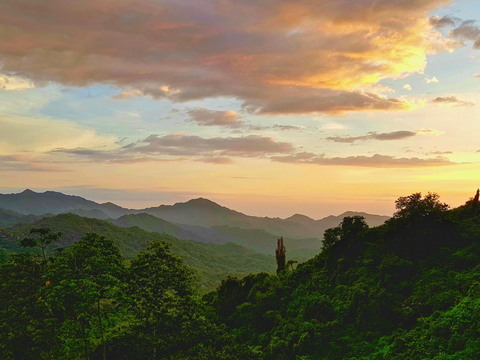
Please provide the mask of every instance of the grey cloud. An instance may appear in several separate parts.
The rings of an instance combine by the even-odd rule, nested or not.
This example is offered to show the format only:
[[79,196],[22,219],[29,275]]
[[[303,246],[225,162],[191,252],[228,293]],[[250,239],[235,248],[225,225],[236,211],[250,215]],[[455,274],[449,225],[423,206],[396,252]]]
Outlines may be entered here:
[[474,49],[480,49],[480,35],[474,43],[473,46]]
[[329,158],[322,154],[318,155],[311,153],[298,153],[298,154],[286,156],[279,156],[271,157],[271,160],[286,163],[310,164],[323,165],[352,166],[363,167],[386,168],[403,168],[426,167],[453,165],[456,164],[442,157],[437,157],[433,159],[421,159],[416,157],[412,158],[398,158],[391,156],[376,154],[370,157],[366,156],[360,156],[338,157]]
[[68,170],[62,168],[56,167],[48,166],[41,162],[33,160],[22,159],[16,156],[12,155],[0,155],[0,167],[2,171],[15,171],[38,172],[67,172]]
[[248,157],[263,157],[274,154],[288,154],[295,150],[291,143],[277,142],[272,138],[253,135],[239,137],[217,138],[205,138],[180,134],[172,134],[165,136],[151,135],[144,139],[124,146],[115,150],[101,150],[81,148],[68,149],[62,148],[53,150],[49,153],[60,153],[74,156],[89,161],[101,163],[136,163],[166,161],[179,161],[189,158],[206,163],[223,164],[232,164],[233,160],[227,156]]
[[233,111],[223,111],[209,110],[205,108],[195,108],[197,109],[192,109],[187,112],[190,117],[190,122],[194,122],[202,126],[220,126],[232,128],[239,128],[243,126],[244,122],[240,120],[240,115]]
[[453,17],[451,17],[447,15],[448,16],[443,16],[441,19],[439,16],[435,16],[430,18],[429,21],[432,26],[437,29],[442,29],[443,27],[450,26],[455,26],[457,21],[460,19]]
[[285,131],[293,130],[300,131],[304,130],[304,128],[299,126],[289,125],[281,125],[277,124],[272,126],[272,129],[278,130]]
[[124,160],[128,159],[123,155],[118,153],[118,151],[110,151],[90,149],[79,147],[78,148],[68,149],[62,148],[58,148],[51,151],[51,153],[61,153],[85,158],[99,162],[106,162]]
[[407,110],[408,104],[403,101],[392,98],[387,99],[372,93],[351,92],[323,89],[311,89],[286,87],[280,88],[276,88],[276,93],[267,96],[263,100],[259,99],[254,99],[246,100],[244,104],[244,109],[252,113],[268,114],[272,115],[285,114],[317,113],[324,112],[339,113],[357,110]]
[[434,151],[432,152],[427,152],[426,155],[442,155],[453,154],[453,152],[451,151]]
[[449,32],[449,36],[453,38],[457,38],[463,40],[468,40],[475,41],[479,38],[480,34],[480,29],[478,26],[474,25],[476,21],[470,20],[466,20],[468,21],[463,21],[460,26],[454,29]]
[[375,140],[386,141],[397,140],[412,137],[417,135],[417,132],[409,131],[394,131],[396,132],[384,133],[377,133],[373,132],[363,136],[351,137],[341,137],[337,136],[333,137],[327,137],[327,140],[336,142],[341,143],[353,143],[357,141]]
[[205,157],[198,160],[198,161],[206,163],[216,164],[223,165],[233,164],[235,163],[232,159],[225,157]]
[[252,131],[261,131],[266,130],[271,128],[267,126],[265,126],[251,124],[249,124],[245,126],[245,130]]
[[[290,153],[293,149],[292,144],[284,142],[277,142],[272,138],[253,135],[240,137],[216,138],[204,138],[197,136],[191,136],[180,134],[173,134],[161,137],[157,135],[152,135],[141,141],[136,146],[128,148],[128,151],[137,153],[192,156],[199,155],[217,155],[244,156],[248,157],[263,156],[267,154],[284,153]],[[138,145],[144,143],[148,145]]]
[[456,98],[458,97],[453,96],[450,96],[446,97],[438,97],[430,101],[431,103],[444,104],[451,104],[457,106],[473,106],[476,104],[473,102],[467,101]]
[[143,155],[139,156],[133,152],[129,152],[129,149],[134,149],[135,143],[128,144],[120,149],[112,150],[99,150],[83,148],[80,147],[72,149],[58,148],[51,151],[50,154],[59,153],[66,154],[85,159],[84,160],[98,163],[121,164],[128,164],[152,162],[181,161],[181,158],[171,159],[160,158],[153,156],[147,156]]

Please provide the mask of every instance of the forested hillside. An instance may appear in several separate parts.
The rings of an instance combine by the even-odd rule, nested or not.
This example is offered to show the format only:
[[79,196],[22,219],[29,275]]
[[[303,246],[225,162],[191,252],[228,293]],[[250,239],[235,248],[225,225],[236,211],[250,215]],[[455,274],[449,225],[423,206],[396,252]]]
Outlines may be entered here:
[[[194,291],[192,274],[181,259],[171,254],[164,242],[153,242],[144,250],[125,261],[116,245],[131,247],[127,233],[111,240],[96,234],[88,234],[62,251],[49,252],[46,256],[29,253],[14,254],[0,269],[0,332],[0,350],[5,359],[234,359],[293,360],[334,359],[365,360],[369,359],[416,360],[477,359],[480,348],[480,205],[478,193],[463,206],[452,210],[434,194],[413,194],[396,200],[397,212],[382,226],[370,228],[361,216],[345,217],[340,225],[325,231],[323,246],[316,257],[302,264],[289,266],[275,274],[259,272],[242,277],[230,276],[215,290],[200,298]],[[28,238],[19,245],[40,249],[46,240],[57,238],[56,229],[42,237],[29,233],[26,226],[21,226],[25,231],[17,234]],[[106,222],[98,221],[96,231],[111,229],[112,225]]]
[[477,193],[476,197],[460,208],[449,210],[447,205],[440,202],[436,194],[429,194],[422,199],[420,193],[398,199],[396,203],[398,211],[386,224],[370,229],[361,217],[346,217],[340,226],[326,230],[322,252],[312,260],[300,265],[294,272],[282,272],[277,275],[257,274],[240,279],[230,278],[222,283],[217,291],[205,296],[205,300],[214,308],[220,323],[225,323],[238,342],[258,351],[262,359],[420,359],[477,359],[480,352],[480,235],[480,210]]
[[170,235],[144,231],[137,227],[118,227],[106,221],[82,217],[72,214],[61,214],[55,216],[44,218],[34,224],[24,224],[8,229],[0,229],[0,247],[11,252],[21,253],[28,250],[21,247],[20,240],[27,236],[32,228],[48,228],[55,232],[62,232],[64,236],[56,243],[51,245],[49,251],[52,255],[57,248],[64,248],[80,240],[88,233],[94,233],[104,235],[118,247],[122,256],[128,259],[132,259],[151,242],[161,240],[169,244],[172,252],[182,258],[186,264],[194,269],[200,289],[212,289],[219,285],[220,281],[228,275],[246,275],[253,272],[265,271],[271,273],[275,272],[275,261],[274,256],[256,253],[239,245],[229,243],[218,245],[178,239]]

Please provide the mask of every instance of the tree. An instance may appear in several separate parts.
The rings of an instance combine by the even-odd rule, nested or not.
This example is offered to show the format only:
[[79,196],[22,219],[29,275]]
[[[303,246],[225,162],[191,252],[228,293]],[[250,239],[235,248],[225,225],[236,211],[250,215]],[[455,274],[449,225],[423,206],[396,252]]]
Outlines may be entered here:
[[101,303],[103,299],[114,299],[118,294],[125,272],[123,265],[123,260],[119,250],[112,241],[103,236],[88,232],[81,241],[75,243],[60,255],[51,267],[46,275],[51,286],[46,294],[47,300],[56,313],[60,314],[64,328],[64,332],[68,334],[75,334],[75,329],[71,329],[73,324],[80,322],[81,334],[77,334],[73,340],[80,344],[78,340],[83,338],[83,346],[86,360],[89,358],[89,346],[85,328],[89,324],[99,329],[102,345],[103,359],[106,358],[105,338]]
[[138,329],[143,335],[139,340],[145,341],[149,345],[144,349],[138,349],[137,359],[142,359],[141,352],[146,359],[157,359],[161,356],[166,357],[174,351],[180,334],[187,325],[192,317],[193,304],[192,273],[183,263],[182,259],[170,253],[167,244],[159,241],[148,244],[147,251],[143,251],[131,262],[127,292],[131,300],[131,305],[138,323]]
[[440,196],[436,193],[432,193],[430,192],[422,198],[421,192],[418,193],[414,193],[408,196],[398,198],[395,202],[397,211],[394,213],[393,218],[409,218],[414,217],[418,219],[427,217],[433,214],[437,214],[447,211],[450,206],[439,201]]
[[276,256],[277,268],[277,273],[279,273],[284,270],[285,270],[286,266],[285,262],[286,258],[286,248],[284,245],[283,241],[283,237],[282,237],[277,240],[277,247],[275,251]]
[[0,359],[45,359],[44,355],[49,353],[51,346],[57,342],[55,335],[56,322],[50,315],[46,307],[40,290],[46,286],[42,276],[45,268],[41,263],[39,257],[28,253],[12,255],[10,261],[0,267]]
[[368,228],[368,225],[365,220],[364,216],[354,216],[350,217],[344,217],[339,227],[342,229],[342,240],[353,237],[357,235],[362,231]]
[[322,249],[325,250],[329,249],[335,244],[340,241],[352,239],[356,236],[362,231],[368,229],[368,225],[365,220],[364,216],[354,216],[350,217],[344,217],[342,221],[339,226],[325,230],[322,245]]
[[22,247],[40,247],[42,252],[43,259],[46,260],[46,256],[45,253],[46,247],[52,243],[57,242],[64,235],[60,232],[56,233],[52,233],[49,228],[33,228],[30,230],[30,234],[37,234],[39,237],[27,237],[20,241]]

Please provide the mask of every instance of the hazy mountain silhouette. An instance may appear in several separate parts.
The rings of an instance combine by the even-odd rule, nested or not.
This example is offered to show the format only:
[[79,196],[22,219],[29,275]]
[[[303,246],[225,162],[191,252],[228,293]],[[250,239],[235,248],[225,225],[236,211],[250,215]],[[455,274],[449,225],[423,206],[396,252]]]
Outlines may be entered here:
[[29,223],[33,223],[48,215],[44,215],[42,216],[30,214],[28,215],[18,213],[14,211],[0,208],[0,228],[13,226],[17,224]]
[[101,210],[97,209],[88,210],[80,209],[73,209],[75,210],[71,210],[64,212],[66,213],[70,213],[81,216],[82,217],[104,220],[110,219],[110,217]]
[[79,196],[67,195],[59,192],[49,191],[38,193],[26,188],[26,190],[17,194],[0,194],[0,208],[12,210],[24,214],[28,214],[41,215],[49,213],[55,215],[67,212],[75,211],[79,209],[86,210],[100,210],[110,217],[119,217],[130,211],[111,203],[99,204],[93,201],[87,200]]
[[[146,213],[175,224],[182,224],[181,229],[185,232],[183,238],[191,236],[187,233],[194,233],[199,238],[210,238],[212,242],[224,242],[225,234],[208,229],[215,226],[226,226],[249,230],[260,229],[274,235],[294,239],[315,237],[321,238],[325,229],[337,226],[345,216],[363,215],[370,226],[376,226],[381,224],[390,217],[357,212],[347,212],[338,216],[330,216],[319,220],[315,220],[300,214],[296,214],[286,219],[250,216],[223,206],[204,198],[193,199],[187,202],[136,210],[124,208],[109,202],[101,204],[76,196],[66,195],[58,192],[48,191],[40,194],[30,190],[26,190],[18,194],[0,194],[0,207],[18,212],[18,213],[39,215],[48,213],[57,214],[68,212],[73,212],[81,215],[80,210],[88,211],[85,216],[100,218],[101,214],[93,210],[99,210],[111,218],[115,219],[128,214],[135,214]],[[204,228],[194,230],[191,226]]]
[[[191,240],[199,242],[220,244],[230,242],[238,244],[256,252],[271,255],[275,246],[277,239],[280,235],[270,234],[264,230],[254,229],[242,229],[238,227],[220,226],[215,226],[211,228],[181,224],[174,224],[146,213],[124,215],[117,219],[109,219],[108,221],[113,224],[120,227],[131,227],[136,226],[144,230],[154,232],[165,233],[183,240]],[[318,238],[298,239],[291,239],[284,237],[285,243],[289,251],[298,250],[313,250],[308,253],[308,259],[320,251],[321,243]]]

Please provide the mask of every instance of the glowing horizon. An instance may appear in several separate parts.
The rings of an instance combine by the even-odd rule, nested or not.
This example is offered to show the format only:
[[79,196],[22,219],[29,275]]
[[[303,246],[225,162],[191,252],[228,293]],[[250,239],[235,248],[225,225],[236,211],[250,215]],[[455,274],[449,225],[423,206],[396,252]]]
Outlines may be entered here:
[[416,192],[437,192],[450,206],[461,206],[480,188],[480,146],[476,140],[480,127],[478,105],[480,101],[480,10],[473,0],[416,0],[405,3],[396,1],[304,0],[299,1],[179,0],[68,1],[6,0],[0,6],[0,193],[24,191],[27,187],[35,191],[52,190],[133,208],[171,204],[200,196],[249,215],[287,217],[299,212],[315,219],[352,210],[391,216],[396,198]]

